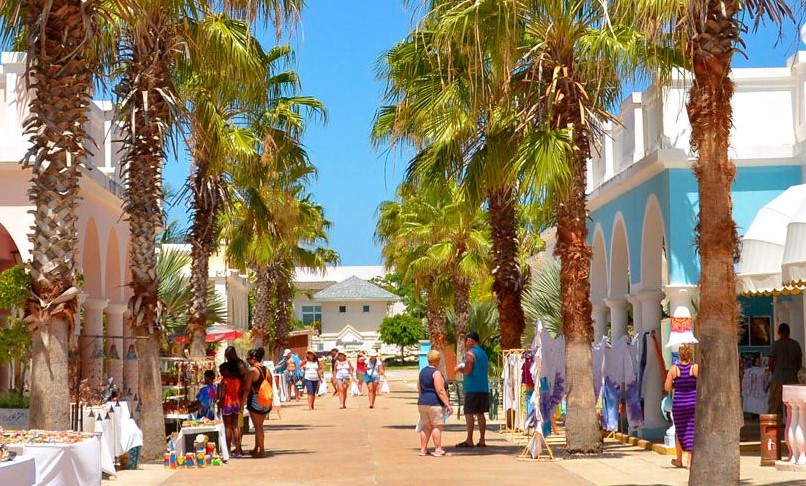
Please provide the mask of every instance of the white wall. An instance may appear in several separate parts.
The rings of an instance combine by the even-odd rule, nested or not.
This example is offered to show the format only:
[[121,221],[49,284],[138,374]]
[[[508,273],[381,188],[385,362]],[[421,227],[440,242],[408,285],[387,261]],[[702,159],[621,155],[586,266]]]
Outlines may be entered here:
[[[322,334],[339,333],[345,326],[350,325],[359,332],[376,332],[382,321],[387,315],[387,303],[376,301],[371,302],[365,301],[351,301],[347,302],[322,302]],[[346,306],[346,313],[340,313],[338,307],[342,305]],[[362,311],[364,305],[370,305],[370,312],[366,313]]]

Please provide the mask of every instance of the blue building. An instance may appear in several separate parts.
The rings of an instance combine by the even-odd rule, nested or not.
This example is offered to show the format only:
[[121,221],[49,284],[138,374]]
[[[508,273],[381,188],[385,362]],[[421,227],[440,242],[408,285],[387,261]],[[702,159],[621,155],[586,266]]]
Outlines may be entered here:
[[[589,229],[593,255],[591,274],[591,295],[596,340],[608,333],[613,340],[624,335],[630,322],[635,333],[647,338],[647,356],[643,382],[646,423],[640,434],[647,437],[657,436],[667,425],[660,413],[664,370],[656,356],[652,338],[662,342],[661,323],[664,313],[676,317],[690,317],[695,314],[697,289],[700,269],[693,236],[698,210],[697,182],[691,169],[694,156],[690,147],[690,127],[685,107],[690,80],[681,72],[665,87],[653,86],[642,93],[635,93],[621,104],[621,123],[608,126],[597,152],[588,164]],[[733,103],[734,125],[729,153],[739,169],[733,188],[734,216],[740,237],[746,234],[760,210],[790,187],[803,183],[806,140],[806,52],[800,52],[788,61],[785,68],[734,69],[735,94]],[[772,313],[772,292],[741,300],[747,318],[769,316],[769,334],[775,319]],[[800,296],[787,296],[792,312],[793,336],[803,344],[803,304]],[[764,357],[773,335],[766,340],[759,338],[757,343],[742,343]],[[799,311],[799,321],[793,317]]]

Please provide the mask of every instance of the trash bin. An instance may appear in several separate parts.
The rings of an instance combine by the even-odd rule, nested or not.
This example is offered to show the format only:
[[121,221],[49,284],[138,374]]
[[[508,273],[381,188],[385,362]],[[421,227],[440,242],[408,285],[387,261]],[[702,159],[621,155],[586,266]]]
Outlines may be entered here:
[[760,446],[761,466],[774,466],[776,461],[781,459],[781,444],[782,426],[780,422],[780,416],[777,414],[762,414],[760,417]]

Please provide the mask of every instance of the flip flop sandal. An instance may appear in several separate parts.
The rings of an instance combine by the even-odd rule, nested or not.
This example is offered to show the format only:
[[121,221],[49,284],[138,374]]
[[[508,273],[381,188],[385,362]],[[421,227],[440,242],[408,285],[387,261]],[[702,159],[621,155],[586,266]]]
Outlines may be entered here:
[[448,454],[444,451],[439,451],[441,452],[433,452],[431,455],[435,457],[442,457],[447,455]]
[[672,458],[671,463],[675,468],[684,468],[683,464],[675,459],[673,459]]
[[418,451],[418,456],[428,456],[432,454],[429,452],[424,452],[420,451],[419,453]]
[[487,442],[483,443],[480,442],[475,445],[477,447],[487,447],[486,443]]
[[475,446],[471,443],[466,441],[462,442],[461,442],[455,445],[456,448],[471,448]]

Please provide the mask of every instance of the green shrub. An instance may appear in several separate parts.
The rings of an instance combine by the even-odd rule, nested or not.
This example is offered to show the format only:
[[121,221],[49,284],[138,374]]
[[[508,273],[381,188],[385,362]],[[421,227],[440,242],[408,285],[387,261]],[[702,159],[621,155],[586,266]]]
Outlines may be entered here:
[[19,393],[13,392],[5,392],[0,394],[0,409],[25,409],[29,408],[29,397],[23,395]]

